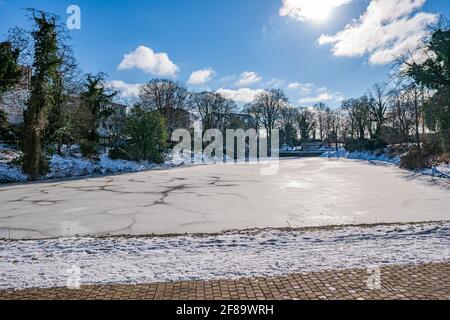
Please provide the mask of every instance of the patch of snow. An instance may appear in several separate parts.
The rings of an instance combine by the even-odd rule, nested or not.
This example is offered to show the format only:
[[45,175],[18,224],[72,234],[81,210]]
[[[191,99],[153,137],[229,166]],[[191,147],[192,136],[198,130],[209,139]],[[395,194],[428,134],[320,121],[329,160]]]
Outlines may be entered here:
[[58,155],[54,155],[51,160],[50,169],[51,167],[51,172],[46,177],[47,179],[58,178],[83,176],[98,175],[113,174],[125,172],[137,172],[157,168],[168,167],[172,165],[168,164],[163,164],[159,165],[145,161],[138,162],[122,160],[112,160],[105,154],[101,154],[99,161],[97,161],[76,157],[62,157]]
[[422,173],[420,174],[436,177],[445,178],[450,179],[450,165],[448,164],[442,164],[440,165],[430,169],[425,169],[419,172]]
[[7,146],[0,144],[0,163],[3,164],[10,164],[10,162],[15,161],[21,157],[23,153]]
[[134,172],[152,169],[159,166],[150,162],[146,161],[141,162],[137,162],[122,160],[114,160],[110,159],[107,155],[102,155],[98,164],[102,174],[112,173],[127,172]]
[[[360,152],[349,152],[344,149],[340,149],[338,152],[334,151],[325,152],[320,157],[327,158],[336,158],[336,157],[354,160],[369,161],[381,162],[395,165],[399,166],[401,161],[399,156],[391,157],[389,155],[385,154],[376,153],[368,151]],[[418,174],[435,177],[442,178],[450,179],[450,164],[441,164],[429,169],[425,169],[417,171]]]
[[84,176],[91,175],[95,173],[95,164],[90,160],[80,158],[72,157],[62,157],[58,155],[54,155],[50,161],[50,173],[47,174],[46,178],[50,179],[53,178],[60,178],[71,177]]
[[0,241],[0,290],[10,290],[37,287],[43,288],[48,287],[65,286],[68,279],[67,271],[75,266],[81,269],[81,285],[114,283],[127,284],[188,280],[233,279],[247,277],[270,276],[280,276],[295,273],[342,269],[363,268],[370,266],[401,265],[444,262],[450,261],[450,222],[407,225],[374,226],[369,228],[357,227],[347,227],[331,230],[301,231],[286,231],[268,230],[256,232],[234,233],[206,237],[188,236],[136,238],[63,238],[50,240],[20,241]]
[[368,151],[361,151],[349,152],[344,149],[340,149],[338,152],[334,151],[330,151],[323,153],[321,157],[327,158],[338,157],[345,158],[355,160],[370,161],[374,161],[388,163],[398,165],[400,164],[400,157],[396,156],[395,157],[391,157],[386,154],[382,153],[376,153]]
[[23,182],[27,180],[27,176],[22,173],[21,169],[18,168],[18,167],[0,163],[0,183],[19,182]]
[[[158,168],[169,168],[188,164],[187,160],[180,158],[174,158],[168,157],[164,164],[157,164],[146,161],[137,162],[122,160],[113,160],[109,158],[107,154],[101,154],[99,161],[83,158],[77,155],[77,148],[71,148],[64,151],[65,156],[55,155],[50,159],[50,171],[44,178],[49,179],[98,175],[114,174],[125,172],[135,172]],[[0,183],[13,182],[22,182],[27,180],[27,176],[24,174],[19,166],[10,163],[21,156],[21,152],[14,150],[4,148],[0,150]]]

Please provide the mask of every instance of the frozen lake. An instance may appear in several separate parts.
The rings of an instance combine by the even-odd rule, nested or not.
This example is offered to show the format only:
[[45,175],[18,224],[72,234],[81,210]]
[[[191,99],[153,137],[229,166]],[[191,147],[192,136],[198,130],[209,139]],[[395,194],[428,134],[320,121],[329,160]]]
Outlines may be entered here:
[[375,165],[365,162],[312,158],[314,159],[281,160],[279,173],[272,176],[261,176],[259,164],[213,165],[144,172],[108,177],[17,185],[5,185],[0,187],[0,238],[21,239],[33,239],[87,235],[93,236],[198,233],[214,233],[227,230],[274,227],[304,227],[349,224],[398,223],[450,220],[450,189],[448,185],[432,183],[431,178],[419,178],[393,166]]

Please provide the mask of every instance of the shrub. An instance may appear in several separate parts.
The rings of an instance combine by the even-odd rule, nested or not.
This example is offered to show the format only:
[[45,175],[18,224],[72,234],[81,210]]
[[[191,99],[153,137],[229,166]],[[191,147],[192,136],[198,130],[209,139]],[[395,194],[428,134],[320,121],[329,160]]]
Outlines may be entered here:
[[129,155],[124,149],[120,148],[113,148],[109,150],[108,154],[110,159],[115,160],[131,160]]
[[80,143],[80,151],[84,158],[94,158],[98,156],[98,152],[97,147],[95,142],[89,141],[84,141]]
[[362,151],[362,146],[359,140],[355,139],[348,139],[345,143],[345,149],[350,152],[361,151]]
[[429,158],[422,153],[417,150],[412,150],[405,155],[401,158],[401,160],[400,167],[409,170],[417,170],[427,168],[431,168],[431,163],[429,160]]
[[423,151],[426,156],[438,156],[442,154],[443,152],[442,146],[440,138],[436,135],[429,135],[424,138],[423,145]]
[[369,151],[382,150],[387,146],[382,140],[378,139],[373,139],[369,140],[367,139],[363,140],[355,139],[348,139],[345,144],[345,146],[346,150],[350,152],[361,151]]
[[442,163],[450,164],[450,154],[445,154],[441,156],[440,156],[438,160],[441,164]]

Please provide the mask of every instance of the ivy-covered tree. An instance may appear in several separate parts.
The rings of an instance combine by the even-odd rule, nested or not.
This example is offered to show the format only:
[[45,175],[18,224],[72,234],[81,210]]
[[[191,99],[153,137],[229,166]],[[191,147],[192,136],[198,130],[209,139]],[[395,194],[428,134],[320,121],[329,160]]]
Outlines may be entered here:
[[28,109],[24,112],[23,171],[28,174],[30,179],[35,180],[47,171],[47,157],[45,151],[45,134],[47,126],[47,121],[48,113],[54,103],[52,94],[53,94],[54,81],[60,60],[58,54],[58,46],[56,24],[56,18],[46,13],[32,10],[32,16],[34,23],[34,29],[32,33],[34,41],[34,50],[33,73],[31,80],[31,92],[27,105]]

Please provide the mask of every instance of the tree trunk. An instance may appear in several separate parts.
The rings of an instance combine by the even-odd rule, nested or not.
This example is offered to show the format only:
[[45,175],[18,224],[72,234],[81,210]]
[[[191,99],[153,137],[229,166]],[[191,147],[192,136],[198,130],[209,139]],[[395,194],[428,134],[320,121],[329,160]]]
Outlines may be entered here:
[[24,148],[23,171],[28,175],[31,180],[38,180],[44,170],[45,164],[45,156],[43,150],[43,138],[45,127],[45,115],[44,108],[40,107],[31,107],[26,116],[24,131],[25,135],[24,140]]

